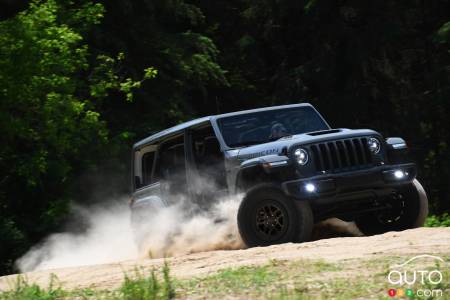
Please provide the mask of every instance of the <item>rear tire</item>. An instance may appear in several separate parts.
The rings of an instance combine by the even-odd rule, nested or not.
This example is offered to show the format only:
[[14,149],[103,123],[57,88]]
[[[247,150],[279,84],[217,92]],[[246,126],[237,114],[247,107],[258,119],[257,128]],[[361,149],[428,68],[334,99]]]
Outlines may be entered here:
[[239,231],[243,240],[248,247],[265,246],[289,242],[301,242],[309,240],[312,232],[313,224],[313,216],[308,202],[301,202],[295,203],[294,200],[286,196],[277,185],[264,183],[251,188],[247,193],[240,205],[237,217]]
[[420,227],[423,225],[428,214],[428,199],[426,193],[419,181],[415,179],[412,183],[404,187],[400,188],[396,194],[392,196],[393,198],[389,204],[393,207],[387,212],[380,212],[367,215],[355,221],[356,224],[365,235],[371,235],[384,233],[390,231],[400,231]]

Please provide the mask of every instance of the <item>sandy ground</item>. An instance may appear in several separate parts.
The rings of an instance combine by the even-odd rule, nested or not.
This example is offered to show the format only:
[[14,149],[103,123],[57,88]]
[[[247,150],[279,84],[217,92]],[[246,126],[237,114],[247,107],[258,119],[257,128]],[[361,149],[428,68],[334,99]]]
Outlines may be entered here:
[[[211,274],[223,268],[266,264],[270,259],[287,260],[320,259],[327,261],[337,261],[347,259],[370,259],[385,256],[401,256],[408,257],[421,254],[440,254],[450,255],[450,228],[419,228],[400,232],[391,232],[380,235],[368,237],[343,237],[323,239],[312,242],[297,244],[290,243],[286,244],[240,250],[227,250],[196,253],[166,259],[170,266],[172,274],[179,278],[186,278]],[[23,274],[27,279],[44,287],[48,285],[50,274],[55,274],[63,286],[68,289],[89,287],[93,288],[108,289],[119,286],[123,279],[124,272],[132,271],[137,267],[146,269],[158,268],[162,266],[164,259],[140,259],[142,260],[125,261],[111,264],[83,266],[34,272]],[[15,274],[10,276],[0,277],[0,290],[8,289],[15,280]]]

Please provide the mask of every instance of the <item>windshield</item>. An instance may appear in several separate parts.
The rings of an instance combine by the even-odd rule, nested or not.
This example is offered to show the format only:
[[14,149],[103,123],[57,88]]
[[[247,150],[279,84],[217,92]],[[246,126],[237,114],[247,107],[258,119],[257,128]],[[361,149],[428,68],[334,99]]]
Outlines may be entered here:
[[226,144],[230,147],[237,147],[263,143],[276,140],[286,136],[324,130],[328,130],[329,127],[312,107],[304,107],[277,109],[226,117],[218,119],[218,124],[221,132]]

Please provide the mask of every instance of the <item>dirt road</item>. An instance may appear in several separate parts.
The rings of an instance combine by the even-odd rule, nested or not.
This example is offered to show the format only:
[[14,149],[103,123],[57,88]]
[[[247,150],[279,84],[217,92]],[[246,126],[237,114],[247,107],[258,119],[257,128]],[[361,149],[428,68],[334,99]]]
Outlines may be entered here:
[[[300,244],[291,243],[266,247],[260,247],[242,250],[216,251],[196,253],[182,256],[167,258],[172,273],[175,277],[184,278],[207,275],[224,268],[248,265],[258,265],[265,264],[271,259],[286,260],[321,259],[327,261],[337,261],[347,259],[368,259],[394,255],[408,257],[421,254],[450,255],[450,228],[420,228],[401,232],[390,232],[382,235],[367,237],[343,237],[326,239]],[[66,289],[89,287],[107,289],[117,287],[122,282],[124,272],[131,271],[137,266],[147,269],[162,267],[164,259],[140,259],[142,260],[125,261],[112,264],[84,266],[34,272],[25,274],[29,281],[35,282],[43,286],[48,286],[50,274],[55,274]],[[15,279],[15,275],[0,277],[0,290],[7,289]]]

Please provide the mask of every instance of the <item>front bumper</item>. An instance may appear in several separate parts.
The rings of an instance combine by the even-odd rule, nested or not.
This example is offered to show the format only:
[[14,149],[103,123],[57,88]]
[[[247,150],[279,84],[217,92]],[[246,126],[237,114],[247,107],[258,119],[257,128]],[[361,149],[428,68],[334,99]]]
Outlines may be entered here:
[[307,178],[284,182],[282,185],[284,192],[290,196],[300,200],[302,199],[323,202],[330,202],[339,201],[352,198],[364,197],[365,194],[376,196],[380,196],[387,193],[394,188],[400,185],[411,182],[416,176],[417,172],[416,165],[412,163],[407,164],[389,165],[378,166],[369,169],[331,174],[325,174]]

